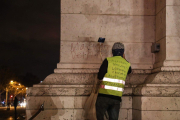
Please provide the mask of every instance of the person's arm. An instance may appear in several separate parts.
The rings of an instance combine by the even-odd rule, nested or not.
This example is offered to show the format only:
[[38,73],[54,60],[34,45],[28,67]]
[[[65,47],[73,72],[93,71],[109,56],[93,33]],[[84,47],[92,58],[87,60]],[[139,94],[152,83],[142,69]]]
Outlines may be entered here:
[[132,71],[131,67],[130,65],[128,72],[129,75]]
[[99,70],[98,75],[98,79],[101,80],[102,80],[107,72],[108,64],[108,63],[107,59],[105,59],[102,64]]

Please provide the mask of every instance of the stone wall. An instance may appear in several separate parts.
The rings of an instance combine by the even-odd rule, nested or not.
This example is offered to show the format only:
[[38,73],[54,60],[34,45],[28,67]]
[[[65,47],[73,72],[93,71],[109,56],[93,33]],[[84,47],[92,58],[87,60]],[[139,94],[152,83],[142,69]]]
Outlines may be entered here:
[[99,53],[99,45],[97,41],[99,37],[105,37],[106,39],[104,45],[102,46],[102,50],[103,60],[105,57],[112,56],[111,53],[112,46],[114,42],[121,42],[125,44],[125,52],[126,58],[131,64],[133,69],[152,69],[154,58],[153,54],[151,52],[151,46],[152,42],[155,42],[155,0],[61,0],[61,43],[60,64],[96,64],[100,65],[101,59]]
[[[100,55],[100,49],[102,49],[102,55],[103,59],[112,55],[111,50],[114,42],[122,42],[125,46],[125,54],[126,58],[131,64],[133,71],[133,73],[127,77],[126,84],[119,117],[120,120],[132,120],[133,106],[133,88],[144,82],[146,78],[151,72],[155,58],[154,54],[151,53],[151,46],[154,41],[155,43],[155,0],[61,0],[61,31],[60,44],[61,42],[60,51],[60,61],[57,65],[57,69],[54,70],[54,74],[49,75],[41,84],[35,85],[31,88],[28,91],[27,101],[28,105],[26,109],[27,119],[28,119],[39,109],[40,105],[44,102],[45,111],[41,112],[35,119],[40,120],[40,119],[49,120],[84,120],[83,113],[83,106],[91,91],[93,83],[96,78],[97,73],[102,62]],[[100,47],[97,41],[99,37],[105,37],[106,39],[104,44]]]
[[180,1],[178,0],[157,0],[156,3],[156,42],[159,43],[160,43],[160,52],[158,53],[156,53],[156,58],[154,66],[155,70],[153,70],[153,72],[162,71],[179,71],[180,63],[180,53],[179,55],[180,48],[179,43],[180,45],[180,33],[179,35],[180,29],[180,20],[179,22],[180,16]]
[[179,100],[180,98],[180,88],[179,90],[180,84],[180,77],[179,79],[180,71],[180,53],[179,55],[180,47],[180,41],[179,37],[180,23],[179,19],[180,17],[180,0],[156,0],[156,43],[160,43],[160,52],[155,53],[155,61],[154,68],[152,71],[153,74],[149,75],[145,80],[144,84],[140,85],[133,89],[133,95],[134,93],[133,102],[133,109],[132,111],[134,120],[179,120],[180,116]]

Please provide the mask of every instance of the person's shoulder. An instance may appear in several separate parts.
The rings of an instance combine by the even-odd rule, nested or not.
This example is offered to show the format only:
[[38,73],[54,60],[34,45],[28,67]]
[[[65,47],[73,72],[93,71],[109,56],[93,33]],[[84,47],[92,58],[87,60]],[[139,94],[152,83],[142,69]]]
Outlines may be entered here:
[[104,59],[103,62],[106,61],[107,61],[108,57]]

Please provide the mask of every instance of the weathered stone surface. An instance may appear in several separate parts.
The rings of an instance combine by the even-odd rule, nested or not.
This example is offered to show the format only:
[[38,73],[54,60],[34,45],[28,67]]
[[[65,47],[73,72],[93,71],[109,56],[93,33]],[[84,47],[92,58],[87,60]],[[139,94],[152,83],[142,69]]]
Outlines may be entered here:
[[99,69],[75,69],[71,68],[73,69],[56,69],[55,68],[54,73],[98,73],[99,71]]
[[92,15],[72,14],[62,14],[61,17],[61,41],[79,41],[77,42],[84,41],[97,41],[99,37],[105,37],[108,42],[112,41],[115,42],[115,41],[120,42],[149,42],[154,42],[155,36],[155,16],[126,16],[106,15]]
[[[99,72],[100,64],[99,65],[98,69],[84,68],[83,69],[79,68],[59,68],[54,70],[54,73],[74,73],[72,74],[77,73],[98,73]],[[151,69],[146,69],[150,66],[147,66],[147,68],[142,70],[141,69],[137,70],[139,69],[135,70],[137,69],[134,70],[132,70],[132,74],[150,74],[151,73]],[[134,67],[133,68],[137,67],[136,68],[138,67],[134,65],[134,64],[130,65]]]
[[127,76],[126,83],[126,85],[138,85],[144,83],[144,82],[146,78],[149,74],[129,74],[131,75]]
[[166,35],[166,8],[163,8],[156,16],[156,41],[158,41],[165,37]]
[[171,110],[169,111],[173,110],[176,111],[174,110],[179,111],[180,109],[180,97],[133,97],[133,109],[139,110],[154,111],[152,110],[166,111]]
[[124,96],[122,97],[122,101],[121,106],[122,104],[121,109],[131,109],[132,107],[132,97],[130,96]]
[[140,85],[134,88],[133,89],[133,94],[135,95],[152,96],[158,96],[171,97],[169,96],[175,97],[179,97],[180,95],[180,89],[179,85],[180,81],[179,80],[180,72],[158,72],[160,73],[155,73],[148,76],[143,84],[144,85]]
[[99,69],[100,68],[100,64],[99,63],[97,64],[91,64],[93,63],[89,64],[84,64],[82,63],[78,64],[74,64],[70,63],[72,64],[62,63],[61,62],[57,64],[57,68],[62,69]]
[[[34,118],[33,120],[42,120],[40,119],[47,120],[88,120],[84,118],[84,113],[83,109],[54,109],[52,110],[47,110],[43,111]],[[133,110],[129,109],[121,109],[119,115],[119,119],[117,120],[132,120],[132,116],[131,111]],[[28,118],[29,120],[30,116],[32,116],[36,111],[37,113],[37,110],[26,110],[26,112],[28,116],[27,120]],[[107,120],[106,118],[105,120]]]
[[179,22],[180,16],[180,6],[167,6],[166,9],[166,13],[167,11],[166,16],[167,14],[166,19],[166,28],[167,26],[166,31],[166,35],[172,37],[180,37],[179,32],[180,34],[180,20]]
[[179,120],[180,116],[180,111],[145,111],[133,110],[133,120]]
[[120,14],[127,15],[155,15],[155,0],[139,0],[135,1],[131,0],[120,0]]
[[145,84],[179,84],[180,82],[179,80],[180,76],[180,72],[158,72],[160,73],[155,73],[148,76],[145,81]]
[[[68,63],[92,63],[96,64],[98,63],[102,63],[102,60],[100,56],[100,46],[98,42],[62,42],[61,47],[62,51],[61,53],[63,57],[61,58],[61,62]],[[111,56],[112,52],[112,43],[110,44],[106,43],[101,46],[103,59],[103,61],[105,57]],[[68,56],[66,55],[64,54],[68,54]]]
[[139,69],[140,70],[136,69],[132,69],[132,73],[130,74],[150,74],[151,73],[151,69],[147,70],[143,70]]
[[[41,119],[46,120],[79,120],[74,117],[77,116],[77,112],[72,109],[54,109],[52,110],[47,110],[43,111],[34,118],[33,120],[43,120]],[[27,119],[31,118],[29,117],[33,115],[38,111],[36,110],[26,110],[26,113],[28,117],[27,118]]]
[[36,87],[37,88],[32,87],[34,88],[29,88],[28,92],[28,96],[70,96],[74,95],[72,96],[77,95],[75,96],[80,95],[80,96],[83,95],[89,95],[91,93],[92,87],[88,87],[84,88],[83,87],[75,88],[69,88],[63,87],[65,88],[58,87],[60,88],[56,88],[52,87],[54,88],[49,87],[48,89],[48,87],[44,88],[40,88]]
[[166,0],[166,4],[167,6],[171,5],[178,6],[180,5],[180,0]]
[[[132,113],[132,109],[128,109],[128,120],[133,120]],[[121,120],[121,119],[120,118],[120,120]]]
[[[46,87],[43,85],[37,85],[33,87],[30,87],[27,91],[27,96],[87,96],[91,94],[92,88],[94,86],[90,85],[81,85],[77,86],[73,85],[69,85],[65,86],[67,85],[62,86],[60,85],[56,85],[46,86]],[[135,87],[130,85],[126,85],[124,89],[125,89],[123,93],[123,95],[128,96],[128,95],[132,95],[132,87]]]
[[166,60],[165,62],[164,60],[164,66],[168,66],[167,67],[169,66],[169,68],[173,67],[171,68],[176,67],[180,66],[180,61],[170,61]]
[[157,14],[162,10],[164,10],[162,9],[166,7],[166,1],[169,1],[167,0],[156,0],[156,14]]
[[120,109],[119,118],[118,120],[128,120],[128,110],[126,109]]
[[52,109],[67,108],[74,108],[74,97],[68,96],[65,97],[55,96],[50,97],[52,96],[29,96],[31,97],[27,97],[27,103],[28,103],[26,108],[27,110],[31,110],[35,109],[38,110],[40,106],[40,105],[44,103],[44,108],[45,110]]
[[[104,0],[95,0],[97,1],[89,0],[85,0],[87,1],[81,0],[62,0],[61,5],[61,13],[64,14],[72,13],[87,14],[119,14],[119,0],[110,0],[112,1]],[[105,6],[107,7],[104,7]]]
[[[56,96],[57,97],[49,96],[41,96],[37,97],[30,96],[32,97],[27,97],[27,103],[26,111],[29,118],[31,116],[37,112],[40,107],[41,104],[44,103],[44,107],[45,111],[42,111],[36,118],[37,120],[42,118],[48,120],[54,120],[61,119],[63,120],[63,118],[75,120],[84,120],[84,113],[83,109],[82,109],[88,97],[82,96],[72,97],[74,96],[66,96],[62,97]],[[122,101],[121,108],[119,116],[119,120],[132,120],[132,98],[127,96],[123,96],[125,97],[122,97]],[[48,113],[50,114],[47,114]]]
[[88,120],[84,117],[84,113],[85,113],[83,109],[75,109],[74,112],[73,120]]
[[[73,108],[79,109],[83,108],[86,101],[88,97],[89,96],[60,96],[62,97],[56,96],[30,96],[26,98],[28,103],[26,108],[29,110],[34,109],[39,109],[40,105],[44,103],[44,106],[45,110],[51,109],[55,109],[66,108],[66,109]],[[123,96],[122,98],[121,109],[131,109],[132,107],[132,97],[130,96]]]
[[53,85],[80,85],[78,84],[84,85],[82,84],[87,85],[92,85],[94,80],[98,77],[96,75],[98,74],[72,74],[68,73],[66,74],[52,74],[46,77],[42,84]]
[[[166,37],[166,60],[176,61],[180,60],[180,53],[179,55],[180,47],[180,37]],[[175,63],[173,66],[177,66]],[[179,27],[179,31],[180,33],[180,29]]]
[[[63,41],[61,47],[62,51],[61,54],[63,57],[61,58],[61,62],[64,63],[73,63],[77,64],[82,63],[86,63],[101,64],[102,61],[100,57],[99,50],[99,44],[96,42],[67,42]],[[152,69],[153,56],[151,52],[151,43],[124,43],[125,47],[126,50],[127,48],[127,51],[125,50],[126,59],[131,63],[133,69]],[[103,60],[107,57],[111,57],[112,55],[111,50],[112,52],[112,47],[114,43],[115,42],[106,42],[102,47],[102,52]],[[68,54],[68,56],[65,55]]]
[[160,85],[154,86],[152,85],[148,87],[149,86],[139,86],[133,89],[133,94],[136,95],[151,96],[157,96],[161,97],[159,96],[166,97],[180,97],[180,85],[178,86],[167,86],[159,84]]
[[129,15],[154,15],[155,13],[155,0],[140,0],[136,1],[128,0],[110,0],[112,1],[106,0],[95,0],[97,1],[89,0],[84,1],[82,0],[62,0],[61,5],[61,13],[64,14],[74,13],[83,14],[112,14]]
[[[68,87],[84,87],[89,85],[93,85],[93,84],[95,80],[100,81],[97,78],[97,73],[84,73],[86,74],[80,73],[55,73],[57,74],[52,74],[46,77],[46,79],[41,83],[33,86],[36,87],[50,87],[50,88],[54,87],[53,89],[57,87],[61,88]],[[127,76],[126,83],[126,85],[138,85],[143,83],[145,79],[149,74],[148,71],[144,70],[137,70],[137,73],[134,69],[135,73],[131,73],[131,74]],[[42,92],[38,93],[41,94],[41,93]]]

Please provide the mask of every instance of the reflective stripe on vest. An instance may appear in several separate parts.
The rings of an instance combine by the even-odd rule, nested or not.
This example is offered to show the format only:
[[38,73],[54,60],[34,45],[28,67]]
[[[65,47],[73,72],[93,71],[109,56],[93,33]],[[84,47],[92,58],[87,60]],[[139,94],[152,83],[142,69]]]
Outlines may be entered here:
[[114,79],[105,77],[104,76],[103,81],[114,82],[115,83],[119,83],[125,85],[125,81],[117,79]]
[[122,88],[116,87],[105,85],[101,85],[100,88],[102,88],[112,90],[119,91],[123,92],[124,89]]

